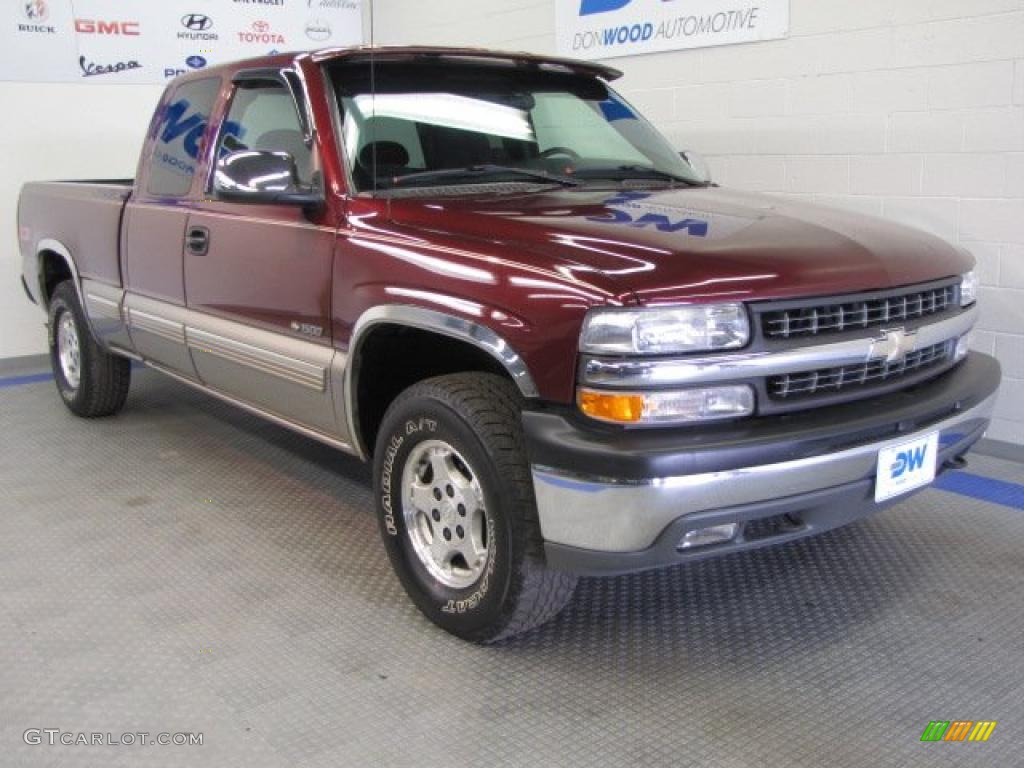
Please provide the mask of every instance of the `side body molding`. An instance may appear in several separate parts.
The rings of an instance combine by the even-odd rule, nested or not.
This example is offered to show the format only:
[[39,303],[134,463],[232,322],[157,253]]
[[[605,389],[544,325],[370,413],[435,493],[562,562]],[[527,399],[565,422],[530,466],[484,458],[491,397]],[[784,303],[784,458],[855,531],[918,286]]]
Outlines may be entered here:
[[504,338],[488,327],[464,318],[410,305],[389,304],[373,307],[360,316],[354,328],[349,348],[349,363],[346,368],[343,396],[349,431],[353,444],[364,459],[370,456],[358,429],[356,394],[356,378],[358,374],[360,348],[372,327],[383,324],[402,325],[434,332],[464,341],[482,350],[498,361],[510,375],[525,398],[539,398],[539,392],[524,359]]

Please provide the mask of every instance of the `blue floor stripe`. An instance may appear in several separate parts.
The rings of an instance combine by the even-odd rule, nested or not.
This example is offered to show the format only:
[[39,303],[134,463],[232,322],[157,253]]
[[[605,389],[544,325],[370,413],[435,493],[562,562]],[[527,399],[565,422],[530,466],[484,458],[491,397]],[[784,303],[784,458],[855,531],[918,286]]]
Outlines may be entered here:
[[1012,483],[971,473],[960,471],[955,471],[946,473],[937,479],[933,487],[972,498],[1002,505],[1024,511],[1024,485]]
[[30,375],[0,379],[0,388],[7,388],[48,381],[53,379],[53,373],[42,373]]

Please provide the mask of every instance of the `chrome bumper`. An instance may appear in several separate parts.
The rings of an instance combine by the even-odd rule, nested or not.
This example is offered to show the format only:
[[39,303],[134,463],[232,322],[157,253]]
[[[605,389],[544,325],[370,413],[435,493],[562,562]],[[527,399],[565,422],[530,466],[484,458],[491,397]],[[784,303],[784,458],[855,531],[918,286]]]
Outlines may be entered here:
[[806,496],[860,482],[873,484],[879,450],[937,431],[940,435],[940,451],[947,459],[966,451],[985,431],[995,406],[995,393],[973,407],[922,429],[885,440],[867,443],[850,449],[797,460],[710,473],[627,481],[587,476],[534,465],[533,480],[543,538],[550,545],[575,548],[599,553],[634,553],[651,548],[665,529],[688,515]]

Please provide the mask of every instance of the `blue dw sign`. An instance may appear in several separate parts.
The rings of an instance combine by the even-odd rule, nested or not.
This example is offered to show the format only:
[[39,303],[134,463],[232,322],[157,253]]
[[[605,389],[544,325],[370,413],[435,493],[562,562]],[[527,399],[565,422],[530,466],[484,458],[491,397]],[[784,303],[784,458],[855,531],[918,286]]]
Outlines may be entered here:
[[908,471],[913,472],[919,470],[923,467],[927,453],[928,445],[922,445],[900,452],[891,468],[891,476],[893,479],[901,477]]
[[629,5],[632,0],[581,0],[579,16],[584,16],[616,11]]

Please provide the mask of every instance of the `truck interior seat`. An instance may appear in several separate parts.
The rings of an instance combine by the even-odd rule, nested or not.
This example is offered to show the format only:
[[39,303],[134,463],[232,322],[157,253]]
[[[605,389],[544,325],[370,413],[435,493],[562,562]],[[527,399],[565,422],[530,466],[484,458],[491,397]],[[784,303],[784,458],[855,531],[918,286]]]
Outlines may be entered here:
[[[360,186],[364,188],[372,186],[374,170],[378,178],[384,178],[402,175],[408,168],[410,158],[408,150],[400,143],[392,141],[377,141],[366,144],[360,151],[354,171]],[[376,157],[376,168],[374,169],[374,154]]]

